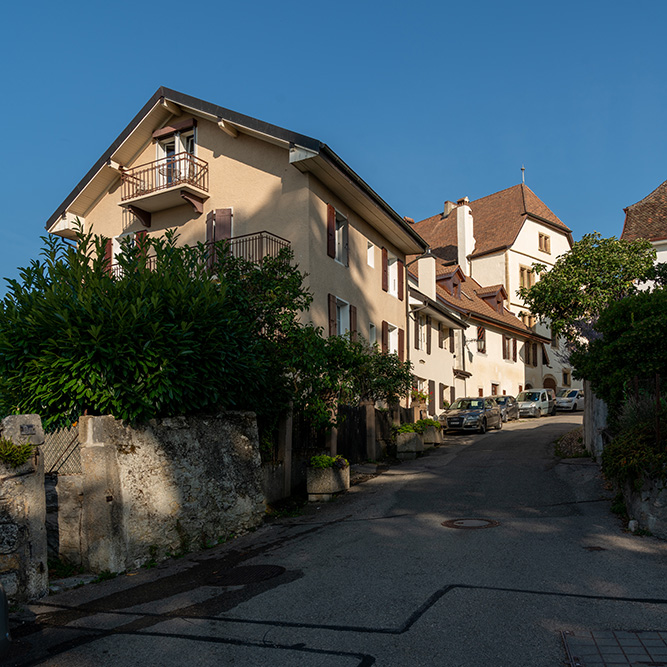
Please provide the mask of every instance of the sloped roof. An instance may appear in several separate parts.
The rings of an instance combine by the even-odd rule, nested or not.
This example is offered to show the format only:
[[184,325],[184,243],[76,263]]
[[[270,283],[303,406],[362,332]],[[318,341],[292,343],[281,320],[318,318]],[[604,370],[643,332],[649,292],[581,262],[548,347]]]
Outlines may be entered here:
[[[290,149],[290,162],[301,171],[313,173],[353,207],[361,211],[371,224],[380,225],[383,232],[399,247],[407,253],[424,252],[426,244],[416,231],[328,146],[318,140],[239,113],[165,87],[160,87],[119,135],[51,216],[45,225],[47,230],[78,201],[85,200],[84,208],[106,191],[118,174],[110,168],[114,161],[125,167],[142,142],[150,139],[153,131],[169,118],[174,107],[228,126],[231,131],[244,133]],[[86,191],[93,193],[86,199]],[[84,216],[77,209],[74,214]]]
[[[519,184],[468,203],[473,216],[473,233],[475,240],[475,248],[470,256],[474,257],[510,247],[516,239],[526,219],[531,218],[567,235],[572,243],[571,230],[541,201],[529,187],[524,184]],[[443,212],[416,223],[413,228],[431,245],[434,254],[446,261],[457,260],[457,216],[455,207],[446,217]]]
[[661,240],[667,238],[667,180],[647,196],[638,202],[624,209],[626,214],[624,226],[621,238],[625,240],[633,240],[641,238],[652,240]]

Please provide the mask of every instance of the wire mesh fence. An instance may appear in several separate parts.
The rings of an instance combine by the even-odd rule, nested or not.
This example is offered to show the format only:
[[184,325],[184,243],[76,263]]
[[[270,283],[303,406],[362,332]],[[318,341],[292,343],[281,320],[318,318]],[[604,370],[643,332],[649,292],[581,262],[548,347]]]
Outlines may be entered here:
[[82,472],[80,452],[78,434],[79,436],[78,424],[76,424],[68,429],[59,430],[52,433],[45,434],[45,441],[42,449],[45,462],[45,473],[72,474],[78,474]]

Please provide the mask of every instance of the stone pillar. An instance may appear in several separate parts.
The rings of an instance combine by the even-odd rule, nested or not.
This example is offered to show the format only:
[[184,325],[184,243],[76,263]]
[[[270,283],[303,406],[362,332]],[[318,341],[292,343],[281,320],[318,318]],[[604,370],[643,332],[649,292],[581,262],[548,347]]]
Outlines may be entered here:
[[81,532],[82,565],[87,572],[100,572],[106,570],[113,572],[123,571],[126,567],[125,558],[126,550],[123,535],[123,517],[120,478],[116,457],[116,444],[110,441],[109,434],[113,432],[115,421],[111,416],[80,417],[79,432],[83,486]]
[[[48,592],[47,548],[46,529],[46,509],[44,483],[44,460],[37,446],[32,456],[26,463],[15,469],[0,461],[0,580],[10,600],[18,602],[27,602],[45,596]],[[2,420],[0,437],[18,444],[42,445],[45,439],[39,415],[11,415]]]

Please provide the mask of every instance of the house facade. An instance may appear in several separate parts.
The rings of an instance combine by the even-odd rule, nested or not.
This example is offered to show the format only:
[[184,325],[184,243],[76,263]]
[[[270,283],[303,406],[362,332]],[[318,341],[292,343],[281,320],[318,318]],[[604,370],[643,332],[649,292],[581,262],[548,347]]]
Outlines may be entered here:
[[406,255],[423,253],[427,246],[415,230],[376,194],[339,156],[321,142],[166,88],[159,89],[47,221],[47,231],[72,239],[77,218],[85,229],[107,238],[107,253],[112,261],[124,236],[160,235],[170,228],[178,231],[180,245],[229,239],[234,252],[251,259],[276,252],[288,244],[300,269],[307,274],[306,284],[314,297],[308,317],[330,335],[352,330],[405,358],[407,303],[404,265]]
[[[548,325],[538,322],[528,311],[517,292],[520,287],[532,285],[538,277],[530,271],[533,263],[541,263],[551,268],[559,256],[572,247],[571,230],[523,183],[474,201],[463,198],[456,202],[446,201],[442,212],[415,224],[415,228],[427,241],[436,255],[446,264],[459,266],[462,275],[477,285],[473,290],[479,297],[486,286],[502,287],[507,311],[522,320],[526,330],[532,334],[530,346],[523,345],[524,376],[519,386],[525,388],[545,386],[555,388],[579,385],[572,378],[571,368],[560,360],[561,341],[552,338]],[[490,382],[491,377],[485,377],[484,386]]]

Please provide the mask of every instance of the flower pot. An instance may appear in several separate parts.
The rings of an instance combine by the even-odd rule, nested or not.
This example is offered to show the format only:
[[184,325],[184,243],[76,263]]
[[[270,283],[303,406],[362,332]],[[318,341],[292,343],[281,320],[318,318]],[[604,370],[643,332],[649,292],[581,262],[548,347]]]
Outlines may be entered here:
[[331,500],[334,494],[349,489],[350,485],[350,469],[348,465],[344,468],[307,468],[307,486],[308,498],[309,502],[327,501]]

